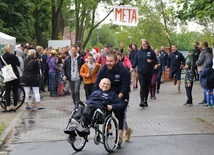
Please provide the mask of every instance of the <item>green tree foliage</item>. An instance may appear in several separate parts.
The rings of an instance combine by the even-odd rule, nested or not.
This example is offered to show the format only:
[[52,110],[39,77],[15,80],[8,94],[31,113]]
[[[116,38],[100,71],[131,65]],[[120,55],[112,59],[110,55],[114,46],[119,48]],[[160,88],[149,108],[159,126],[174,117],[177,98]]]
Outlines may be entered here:
[[20,0],[16,1],[12,0],[1,0],[0,3],[0,30],[5,33],[16,37],[17,38],[17,42],[21,42],[19,43],[25,42],[31,40],[31,37],[30,39],[32,29],[33,21],[31,11],[32,6],[29,0]]
[[178,17],[183,20],[192,19],[200,19],[209,18],[213,20],[214,20],[214,1],[212,0],[191,0],[193,1],[185,0],[175,0],[178,6],[178,8],[183,8],[178,11]]

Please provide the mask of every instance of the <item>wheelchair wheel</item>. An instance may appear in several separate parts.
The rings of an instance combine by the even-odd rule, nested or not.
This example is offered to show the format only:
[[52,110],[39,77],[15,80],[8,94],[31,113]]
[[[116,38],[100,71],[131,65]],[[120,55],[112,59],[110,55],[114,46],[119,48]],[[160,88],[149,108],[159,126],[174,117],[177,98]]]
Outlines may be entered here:
[[107,116],[103,125],[103,143],[105,148],[107,152],[111,153],[112,152],[117,148],[118,142],[118,128],[119,130],[118,124],[116,118],[115,119],[112,115],[108,115],[110,116]]
[[76,136],[69,136],[68,139],[70,137],[70,141],[72,141],[71,145],[73,149],[77,152],[81,151],[84,147],[86,143],[86,138],[84,137],[82,137],[77,134],[76,135]]

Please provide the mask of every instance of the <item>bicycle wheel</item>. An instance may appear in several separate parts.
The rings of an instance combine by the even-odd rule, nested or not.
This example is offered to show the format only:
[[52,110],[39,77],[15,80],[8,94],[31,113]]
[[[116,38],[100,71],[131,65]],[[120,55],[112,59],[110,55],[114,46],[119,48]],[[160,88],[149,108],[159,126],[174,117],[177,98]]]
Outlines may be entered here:
[[[25,96],[25,92],[23,87],[21,86],[19,86],[18,89],[18,99],[17,103],[16,110],[20,108],[24,102]],[[13,105],[14,101],[13,94],[12,90],[11,92],[11,105]]]
[[0,100],[0,104],[3,110],[4,109],[5,111],[6,107],[5,95],[5,91],[1,86],[0,90],[1,94],[0,92],[0,98],[1,96]]
[[72,148],[77,152],[81,151],[84,147],[86,145],[86,141],[87,137],[83,137],[78,135],[77,133],[74,137],[74,135],[70,135],[68,138],[68,141],[72,142],[71,143]]
[[112,152],[117,148],[118,142],[118,128],[119,130],[118,124],[116,118],[115,119],[112,115],[108,115],[110,116],[107,116],[103,125],[103,140],[104,148],[105,148],[107,152],[111,153]]

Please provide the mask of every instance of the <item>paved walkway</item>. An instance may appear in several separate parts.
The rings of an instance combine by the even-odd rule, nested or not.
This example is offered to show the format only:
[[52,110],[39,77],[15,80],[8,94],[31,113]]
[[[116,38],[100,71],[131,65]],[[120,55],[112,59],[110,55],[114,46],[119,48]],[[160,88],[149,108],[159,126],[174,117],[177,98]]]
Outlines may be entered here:
[[[214,108],[209,109],[205,109],[200,105],[197,104],[203,99],[202,89],[198,83],[194,83],[193,93],[194,105],[190,108],[182,105],[186,101],[186,97],[183,82],[181,88],[181,93],[177,94],[177,87],[172,84],[172,82],[165,82],[161,87],[160,93],[156,95],[157,99],[155,100],[148,100],[149,108],[140,108],[139,105],[140,100],[139,93],[139,89],[131,92],[128,110],[128,116],[127,120],[130,127],[132,127],[134,131],[132,136],[143,136],[166,135],[193,134],[210,133],[214,133]],[[31,112],[24,109],[18,110],[16,119],[10,127],[4,135],[8,135],[9,131],[10,131],[12,137],[11,142],[13,143],[42,141],[65,140],[67,136],[63,132],[73,107],[71,96],[59,97],[49,97],[48,92],[43,94],[42,103],[47,109],[39,111],[35,108]],[[83,90],[81,90],[81,97],[84,101],[85,97]],[[93,134],[89,136],[92,138]],[[11,114],[7,114],[6,117]]]

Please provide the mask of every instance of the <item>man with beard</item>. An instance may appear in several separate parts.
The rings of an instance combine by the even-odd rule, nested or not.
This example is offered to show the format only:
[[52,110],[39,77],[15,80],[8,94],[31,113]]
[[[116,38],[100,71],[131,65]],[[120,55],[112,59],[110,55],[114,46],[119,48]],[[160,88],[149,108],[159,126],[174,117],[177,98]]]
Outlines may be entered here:
[[[123,102],[126,106],[127,107],[129,99],[130,85],[130,83],[131,79],[130,74],[126,67],[125,67],[120,63],[118,63],[116,54],[112,53],[110,53],[106,55],[106,63],[100,70],[97,77],[96,81],[94,85],[94,89],[97,90],[99,89],[99,84],[102,78],[108,78],[111,82],[111,88],[118,96]],[[129,126],[127,124],[126,122],[124,127],[125,118],[125,111],[121,110],[119,111],[114,111],[115,115],[119,121],[119,144],[121,145],[122,143],[123,131],[125,127],[126,132],[125,137],[125,141],[129,141],[131,133],[132,133],[132,129],[127,127]]]

